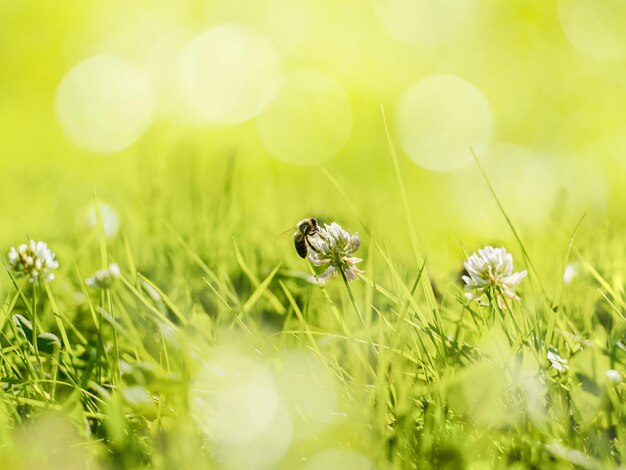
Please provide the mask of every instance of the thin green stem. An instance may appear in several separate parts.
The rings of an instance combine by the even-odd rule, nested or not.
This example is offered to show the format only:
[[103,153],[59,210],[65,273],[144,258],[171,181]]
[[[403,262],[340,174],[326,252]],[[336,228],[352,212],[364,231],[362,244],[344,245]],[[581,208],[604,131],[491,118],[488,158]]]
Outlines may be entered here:
[[509,331],[506,324],[504,315],[498,304],[498,295],[497,291],[492,291],[491,289],[487,289],[486,294],[492,309],[493,314],[498,317],[506,335],[509,340],[511,346],[515,345],[514,340]]
[[339,271],[346,287],[352,305],[356,313],[364,327],[366,326],[365,322],[357,303],[352,290],[349,282],[343,269],[339,267]]
[[[354,337],[332,299],[331,299],[323,285],[318,283],[319,286],[323,294],[330,306],[335,319],[340,326],[344,334],[348,338],[352,338]],[[375,378],[376,372],[367,359],[360,350],[357,345],[351,342],[350,343],[354,349],[357,356],[362,363],[367,369],[371,376]],[[307,263],[312,274],[315,275],[315,272],[311,263]],[[355,303],[352,305],[356,305],[356,301]]]
[[39,365],[39,374],[42,379],[44,375],[43,362],[39,353],[37,341],[37,308],[38,298],[37,294],[38,290],[38,286],[34,284],[32,290],[33,294],[32,305],[32,343],[36,359]]
[[339,270],[341,274],[344,283],[348,292],[349,297],[352,305],[363,326],[364,330],[367,334],[373,353],[377,356],[377,351],[374,345],[374,342],[371,333],[368,329],[367,325],[356,300],[349,281],[346,275],[344,270],[340,268]]
[[38,347],[36,339],[37,337],[37,287],[33,285],[32,294],[33,292],[32,301],[32,342],[36,356],[38,357],[39,355]]

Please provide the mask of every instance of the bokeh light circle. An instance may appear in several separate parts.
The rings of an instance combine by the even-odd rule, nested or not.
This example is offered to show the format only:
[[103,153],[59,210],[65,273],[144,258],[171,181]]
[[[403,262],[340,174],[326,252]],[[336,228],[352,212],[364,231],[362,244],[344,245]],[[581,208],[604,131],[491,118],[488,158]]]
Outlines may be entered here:
[[262,96],[267,87],[280,72],[280,58],[270,40],[260,33],[244,25],[234,24],[225,24],[210,29],[195,37],[184,49],[181,60],[181,76],[182,94],[192,120],[200,124],[212,124],[233,125],[241,123],[257,115],[262,109]]
[[408,88],[399,101],[396,113],[396,125],[400,143],[405,151],[415,163],[425,168],[436,171],[451,171],[461,169],[472,162],[470,147],[479,153],[487,146],[491,138],[493,123],[493,118],[489,105],[480,90],[461,78],[448,75],[435,75],[423,79]]
[[[471,232],[496,239],[500,237],[503,231],[507,229],[497,205],[487,187],[482,176],[477,168],[470,167],[462,171],[450,175],[449,186],[446,191],[450,198],[450,202],[457,221],[462,225],[465,232]],[[488,152],[477,154],[499,198],[507,211],[513,212],[511,215],[516,222],[526,226],[526,222],[517,211],[517,178],[535,161],[541,158],[541,154],[531,149],[507,144],[498,143],[491,145]],[[538,210],[528,213],[532,220],[540,219]]]
[[449,40],[460,34],[471,25],[477,9],[478,0],[378,0],[376,8],[379,19],[387,33],[400,41],[407,43],[426,44],[437,43]]
[[557,220],[566,218],[570,224],[587,214],[587,224],[591,221],[596,222],[595,218],[604,213],[606,209],[607,193],[607,187],[604,176],[595,163],[573,155],[564,156],[556,155],[547,155],[528,164],[523,172],[519,174],[515,184],[516,192],[516,210],[530,228],[539,231],[545,228],[546,224],[550,219]]
[[565,34],[570,43],[580,52],[590,57],[605,60],[620,60],[626,57],[626,2],[619,0],[559,0],[558,5],[559,18]]
[[268,0],[266,7],[266,13],[268,24],[271,29],[273,36],[282,49],[292,51],[300,45],[315,23],[317,11],[313,7],[313,5],[305,0]]
[[117,212],[114,207],[107,203],[99,200],[98,203],[91,203],[79,213],[80,224],[88,228],[97,228],[98,222],[98,210],[102,219],[102,222],[105,238],[113,238],[118,234],[120,227],[120,219]]
[[[528,233],[545,231],[551,222],[563,221],[569,225],[574,224],[586,213],[588,222],[602,216],[606,210],[608,190],[604,175],[595,162],[576,156],[567,156],[544,153],[536,149],[500,143],[491,146],[488,152],[480,154],[481,162],[503,206],[516,225]],[[451,199],[452,210],[457,216],[456,220],[464,226],[464,230],[473,232],[485,237],[499,238],[507,228],[497,205],[485,184],[480,172],[473,167],[451,175],[447,191]]]
[[323,427],[333,422],[339,410],[339,400],[335,379],[325,364],[313,354],[304,350],[296,350],[283,353],[280,357],[280,368],[275,374],[275,381],[283,401],[291,412],[294,430],[294,437],[298,439],[306,437],[318,431]]
[[216,460],[225,468],[236,470],[260,470],[272,468],[286,453],[291,445],[292,435],[292,427],[291,418],[285,406],[279,404],[274,415],[274,419],[269,424],[266,430],[252,439],[236,443],[222,444],[216,450]]
[[111,153],[124,149],[138,140],[152,122],[154,111],[154,99],[152,82],[147,74],[137,65],[116,55],[98,55],[85,60],[72,68],[61,81],[56,93],[56,113],[58,121],[65,135],[76,145],[86,150],[98,153]]
[[248,442],[267,432],[273,422],[279,403],[277,392],[271,375],[262,365],[242,355],[235,353],[222,353],[211,359],[197,375],[190,390],[190,401],[194,418],[206,435],[218,445],[236,445]]
[[[48,410],[34,416],[29,425],[16,426],[11,437],[12,445],[15,449],[19,449],[19,458],[13,458],[5,452],[0,459],[3,468],[26,469],[48,469],[52,470],[65,469],[97,469],[101,468],[96,456],[99,449],[95,452],[84,445],[85,435],[79,432],[75,422],[66,414],[59,410],[53,411]],[[10,431],[7,420],[8,410],[4,405],[0,408],[1,418],[5,432]]]
[[306,166],[320,163],[336,155],[348,140],[352,127],[352,109],[344,88],[333,78],[313,70],[301,70],[286,74],[273,83],[265,97],[270,106],[256,119],[258,132],[265,146],[272,156],[286,163]]
[[145,65],[151,76],[159,98],[156,112],[158,117],[163,117],[181,122],[189,122],[189,111],[187,103],[183,99],[181,74],[183,54],[193,36],[187,29],[181,27],[168,30],[154,39],[146,56]]

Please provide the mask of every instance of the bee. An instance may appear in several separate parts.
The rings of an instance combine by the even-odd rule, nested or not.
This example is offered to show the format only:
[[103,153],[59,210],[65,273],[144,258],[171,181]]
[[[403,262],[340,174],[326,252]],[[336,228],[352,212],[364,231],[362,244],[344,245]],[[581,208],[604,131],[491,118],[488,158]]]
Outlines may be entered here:
[[318,223],[316,218],[306,218],[297,223],[294,235],[294,245],[298,255],[302,258],[306,258],[308,247],[315,251],[315,249],[311,244],[308,237],[315,236],[318,232]]

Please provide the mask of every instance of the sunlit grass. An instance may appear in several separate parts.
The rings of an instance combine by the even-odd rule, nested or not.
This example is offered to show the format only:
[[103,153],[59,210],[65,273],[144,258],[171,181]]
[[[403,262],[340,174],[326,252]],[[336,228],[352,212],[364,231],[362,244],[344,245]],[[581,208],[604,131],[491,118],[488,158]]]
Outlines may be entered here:
[[[621,462],[623,425],[621,415],[623,361],[624,301],[620,270],[609,261],[617,248],[605,233],[605,248],[563,236],[543,249],[529,248],[519,232],[503,233],[517,265],[529,268],[529,278],[519,285],[520,301],[489,302],[485,305],[465,298],[460,274],[452,274],[468,255],[457,249],[456,265],[446,268],[434,266],[418,243],[419,225],[413,219],[413,202],[407,198],[402,170],[392,145],[389,165],[396,168],[397,204],[404,207],[404,220],[383,219],[397,229],[396,235],[379,235],[368,222],[370,209],[347,195],[340,179],[325,171],[334,197],[347,199],[343,226],[361,230],[362,273],[350,284],[340,276],[318,285],[309,264],[297,256],[291,241],[280,241],[279,217],[269,209],[262,218],[233,218],[234,202],[199,192],[194,203],[214,211],[181,214],[164,204],[150,221],[137,212],[134,235],[107,239],[100,210],[91,233],[66,232],[81,248],[63,251],[56,279],[34,284],[8,270],[4,288],[1,363],[2,425],[0,460],[7,468],[42,464],[136,468],[140,467],[309,468],[441,468],[522,466],[603,468]],[[566,266],[576,265],[576,272],[563,281]],[[404,238],[408,243],[390,252],[389,246]],[[514,224],[501,205],[511,231]],[[175,191],[164,185],[164,195]]]

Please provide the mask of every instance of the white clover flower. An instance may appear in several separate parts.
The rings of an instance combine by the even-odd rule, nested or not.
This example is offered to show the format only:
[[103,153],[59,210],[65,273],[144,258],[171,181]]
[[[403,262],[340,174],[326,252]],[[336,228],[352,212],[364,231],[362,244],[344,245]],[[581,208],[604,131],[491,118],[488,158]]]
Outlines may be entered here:
[[112,262],[107,269],[98,270],[91,276],[85,280],[85,284],[90,287],[96,289],[102,289],[109,288],[114,284],[115,280],[119,278],[121,274],[120,269],[118,265]]
[[465,296],[469,299],[479,300],[482,304],[487,304],[486,300],[487,294],[495,295],[501,308],[506,305],[502,296],[514,300],[521,300],[514,292],[516,286],[527,274],[526,270],[514,274],[512,255],[503,248],[495,248],[491,246],[487,246],[470,256],[463,265],[468,274],[461,277],[465,284]]
[[605,371],[605,373],[607,378],[610,382],[615,383],[621,383],[622,381],[622,376],[620,372],[616,370],[612,369]]
[[560,372],[564,372],[570,369],[569,368],[568,361],[560,356],[557,350],[552,347],[550,347],[547,354],[547,358],[551,365],[554,369]]
[[356,275],[364,271],[357,268],[355,265],[363,260],[353,256],[360,246],[360,241],[358,233],[351,234],[346,231],[337,223],[333,221],[330,225],[326,224],[318,229],[318,233],[309,239],[310,243],[309,258],[312,263],[316,266],[326,267],[325,271],[317,276],[318,283],[325,284],[330,278],[336,276],[338,270],[343,271],[346,277],[350,281],[356,279]]
[[28,276],[29,282],[38,285],[40,280],[51,281],[56,277],[51,271],[59,267],[59,263],[55,259],[55,254],[48,248],[47,244],[41,241],[37,242],[30,240],[28,244],[22,244],[18,248],[12,247],[8,254],[8,260],[10,268],[19,276]]

